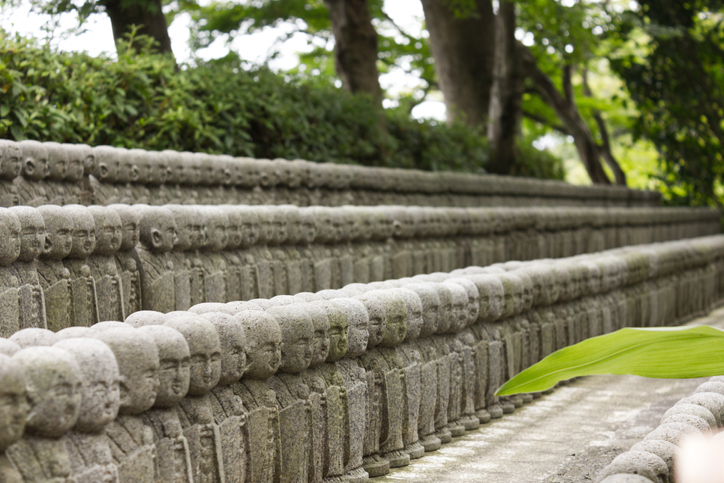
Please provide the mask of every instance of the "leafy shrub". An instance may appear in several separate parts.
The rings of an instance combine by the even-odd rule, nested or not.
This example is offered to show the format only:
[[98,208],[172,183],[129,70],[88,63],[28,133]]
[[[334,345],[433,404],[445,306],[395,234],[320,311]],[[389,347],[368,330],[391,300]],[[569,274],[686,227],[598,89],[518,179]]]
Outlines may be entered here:
[[153,150],[171,149],[270,158],[302,158],[317,161],[393,166],[435,170],[480,171],[487,161],[487,147],[482,134],[466,127],[417,121],[400,112],[386,111],[382,114],[367,96],[349,94],[330,85],[284,77],[262,68],[250,71],[244,70],[238,60],[226,59],[176,69],[170,58],[150,53],[149,38],[135,37],[118,47],[118,60],[79,53],[58,52],[21,37],[12,38],[0,33],[0,88],[6,93],[0,100],[0,137],[18,140],[26,139],[141,148]]

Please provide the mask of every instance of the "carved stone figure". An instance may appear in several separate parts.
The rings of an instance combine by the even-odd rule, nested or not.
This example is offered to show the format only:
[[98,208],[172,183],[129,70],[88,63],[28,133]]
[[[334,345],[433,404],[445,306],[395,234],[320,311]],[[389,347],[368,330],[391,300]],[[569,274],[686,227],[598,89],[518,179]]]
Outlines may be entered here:
[[36,207],[49,202],[47,194],[40,181],[44,179],[49,173],[48,159],[48,150],[42,143],[30,140],[25,140],[18,143],[20,147],[22,155],[22,176],[15,178],[14,183],[18,194],[19,204],[23,205]]
[[189,444],[194,482],[225,483],[224,464],[220,429],[214,420],[210,392],[217,384],[221,376],[221,348],[219,336],[213,324],[201,316],[188,314],[169,318],[164,325],[178,330],[186,339],[189,346],[191,366],[190,373],[190,382],[188,394],[179,404],[179,415],[184,434]]
[[0,408],[3,408],[0,412],[0,480],[7,483],[21,483],[23,479],[19,471],[5,455],[5,450],[23,437],[29,407],[26,395],[26,382],[22,365],[0,349]]
[[7,449],[6,453],[22,477],[22,481],[67,481],[72,472],[70,457],[64,436],[77,422],[81,408],[82,396],[79,366],[71,354],[61,349],[49,347],[30,347],[20,351],[12,357],[22,368],[24,373],[29,407],[25,429],[25,437]]
[[37,259],[42,252],[44,247],[45,228],[42,216],[36,209],[26,206],[10,207],[10,211],[17,216],[21,226],[20,237],[20,253],[12,268],[19,285],[19,317],[21,329],[34,327],[47,328],[45,313],[45,306],[42,288],[40,284],[37,272]]
[[118,365],[119,375],[120,401],[119,414],[113,422],[106,427],[106,434],[114,462],[118,468],[119,482],[132,481],[147,483],[154,483],[155,467],[154,461],[156,450],[152,428],[145,425],[141,414],[153,407],[159,388],[159,362],[158,349],[150,336],[127,325],[125,328],[111,328],[101,331],[95,330],[91,331],[92,336],[106,343],[113,352]]
[[135,250],[140,238],[140,219],[138,213],[129,205],[113,204],[108,207],[114,210],[120,217],[122,224],[122,237],[120,248],[115,254],[115,258],[121,280],[123,298],[123,307],[127,316],[142,309],[142,294],[141,277],[137,262],[137,256]]
[[116,261],[115,255],[121,247],[123,235],[123,224],[118,212],[108,207],[90,206],[89,210],[94,219],[96,236],[96,244],[94,252],[88,260],[91,273],[95,281],[98,300],[104,301],[98,308],[100,321],[124,321],[128,310],[124,305],[125,296],[123,290],[122,271]]
[[143,296],[142,305],[143,309],[161,312],[172,312],[176,307],[174,264],[169,255],[177,239],[177,229],[172,212],[162,207],[145,207],[141,210],[140,229],[140,244],[136,249],[137,262],[141,277],[141,283]]
[[7,337],[21,329],[20,308],[20,282],[16,271],[13,265],[19,256],[21,249],[21,225],[16,215],[8,209],[0,207],[0,336]]
[[19,199],[17,189],[13,181],[20,176],[22,166],[22,154],[19,144],[14,141],[6,140],[0,141],[0,206],[5,207],[15,206],[19,204]]
[[91,272],[89,259],[96,247],[96,235],[95,222],[92,214],[87,207],[79,205],[66,205],[62,208],[72,217],[74,224],[72,235],[72,247],[70,252],[64,260],[64,266],[70,271],[73,316],[71,325],[78,326],[90,326],[100,321],[96,282]]
[[72,325],[73,319],[72,291],[69,270],[64,266],[62,261],[70,252],[72,247],[74,223],[69,212],[56,205],[43,205],[37,209],[42,215],[45,227],[45,247],[38,263],[38,274],[40,283],[44,293],[46,312],[46,318],[49,329],[56,332]]
[[62,187],[64,191],[63,200],[63,204],[81,204],[85,206],[90,205],[92,201],[92,195],[88,178],[84,174],[87,165],[91,170],[95,160],[90,146],[83,144],[62,144],[61,147],[66,153],[68,160],[67,170],[65,176],[62,181]]
[[36,328],[26,328],[28,329],[23,329],[13,334],[10,338],[10,340],[18,345],[22,348],[41,346],[51,346],[56,343],[59,339],[56,333],[53,332],[46,329]]
[[48,152],[48,173],[45,179],[37,182],[46,194],[47,204],[63,205],[67,203],[66,199],[68,195],[64,181],[67,175],[69,164],[68,152],[61,144],[54,142],[45,142],[44,145]]
[[205,207],[199,210],[199,216],[205,219],[206,237],[200,256],[204,272],[204,302],[221,303],[226,302],[226,288],[227,268],[225,260],[221,253],[226,247],[228,240],[228,217],[222,209],[217,207]]
[[[163,482],[176,483],[193,483],[193,475],[188,441],[183,434],[178,412],[178,404],[188,392],[190,381],[190,354],[187,342],[183,335],[174,329],[160,325],[146,325],[138,330],[153,339],[158,351],[159,359],[159,386],[153,408],[143,413],[142,417],[144,424],[152,429],[156,449],[155,468],[155,481],[159,483]],[[149,314],[144,314],[147,322],[163,322]]]
[[114,354],[106,344],[98,340],[83,338],[61,340],[53,346],[65,350],[74,356],[80,370],[79,374],[81,381],[80,391],[82,395],[82,400],[78,419],[73,429],[67,436],[67,445],[70,456],[72,476],[79,483],[107,482],[112,483],[118,482],[118,471],[113,460],[108,440],[105,436],[105,428],[116,418],[120,405],[120,396],[118,383],[119,373]]

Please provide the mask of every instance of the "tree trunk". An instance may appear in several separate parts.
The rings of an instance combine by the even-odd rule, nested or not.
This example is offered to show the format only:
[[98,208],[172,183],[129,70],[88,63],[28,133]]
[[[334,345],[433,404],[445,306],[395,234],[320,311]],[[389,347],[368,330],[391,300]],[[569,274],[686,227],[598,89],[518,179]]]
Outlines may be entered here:
[[147,35],[155,39],[158,44],[157,47],[159,52],[173,54],[166,21],[163,13],[161,0],[104,0],[102,3],[105,7],[107,13],[111,20],[113,33],[116,44],[128,33],[132,31],[131,26],[140,26],[136,34]]
[[524,88],[524,77],[520,74],[519,57],[515,36],[516,20],[515,3],[502,0],[496,17],[495,64],[495,73],[494,82],[491,93],[488,130],[488,134],[490,149],[490,161],[486,168],[489,172],[499,174],[514,174],[516,151],[516,139],[520,134],[520,127],[522,116],[522,99]]
[[472,0],[471,12],[455,12],[447,0],[422,0],[426,23],[430,36],[430,45],[441,90],[444,94],[448,121],[461,120],[472,126],[482,125],[487,122],[489,112],[490,94],[494,78],[495,46],[495,16],[493,12],[491,0]]
[[571,82],[572,69],[570,65],[565,66],[563,72],[563,96],[559,91],[548,76],[538,68],[536,60],[532,53],[524,46],[518,42],[521,54],[525,59],[527,73],[536,86],[538,92],[545,102],[555,111],[557,116],[573,138],[580,158],[586,169],[592,182],[599,184],[611,184],[610,180],[603,169],[599,159],[601,155],[598,147],[588,126],[579,113],[576,105]]
[[343,87],[352,92],[360,92],[370,94],[380,104],[382,95],[376,63],[377,59],[377,34],[371,22],[371,17],[368,0],[323,0],[329,10],[335,41],[335,63],[337,72],[343,83]]

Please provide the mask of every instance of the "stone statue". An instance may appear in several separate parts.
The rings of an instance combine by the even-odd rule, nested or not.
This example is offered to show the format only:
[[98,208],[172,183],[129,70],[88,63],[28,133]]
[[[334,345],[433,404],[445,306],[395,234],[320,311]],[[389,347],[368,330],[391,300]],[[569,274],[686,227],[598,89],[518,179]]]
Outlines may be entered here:
[[138,213],[129,205],[113,204],[108,206],[120,216],[122,226],[121,248],[115,253],[115,258],[121,280],[123,298],[123,307],[127,316],[142,309],[142,296],[141,277],[137,262],[137,256],[135,250],[140,238],[140,219]]
[[18,143],[22,154],[22,176],[15,178],[14,183],[18,194],[19,204],[23,205],[36,207],[49,202],[46,192],[40,182],[49,174],[48,157],[48,150],[43,144],[37,141],[26,140]]
[[43,217],[45,228],[45,246],[37,267],[39,280],[44,293],[46,312],[46,318],[49,329],[56,332],[72,325],[73,319],[72,293],[69,270],[64,266],[62,260],[69,255],[72,247],[74,223],[69,212],[56,205],[43,205],[37,209]]
[[88,177],[84,176],[86,165],[92,165],[95,161],[90,146],[83,144],[62,144],[61,147],[66,153],[68,159],[68,163],[66,173],[63,179],[63,188],[65,192],[63,196],[63,204],[80,204],[87,206],[91,204],[92,200],[92,195]]
[[108,440],[105,436],[105,428],[116,418],[120,405],[118,382],[119,376],[118,367],[113,353],[106,344],[98,340],[83,338],[61,340],[53,346],[64,350],[73,355],[78,366],[81,383],[80,390],[82,397],[78,419],[73,429],[67,436],[67,444],[70,455],[71,469],[74,480],[81,483],[109,482],[118,483],[118,471],[113,460]]
[[[177,228],[177,237],[173,251],[168,254],[173,261],[174,271],[175,303],[176,310],[186,311],[192,305],[191,282],[192,274],[195,278],[194,288],[199,291],[198,285],[202,279],[202,275],[198,275],[194,266],[197,258],[195,250],[191,250],[195,234],[194,227],[195,209],[189,206],[173,204],[163,206],[172,212]],[[195,299],[199,299],[201,295],[197,295]]]
[[214,420],[210,392],[217,384],[221,376],[221,348],[219,336],[213,324],[201,316],[189,314],[169,318],[164,325],[178,330],[185,338],[189,346],[191,366],[190,373],[190,382],[188,394],[179,404],[178,412],[184,434],[189,444],[194,482],[202,482],[225,483],[225,477],[222,444],[219,427]]
[[23,366],[0,349],[0,407],[4,408],[0,413],[0,480],[7,483],[20,483],[24,480],[17,469],[5,454],[5,450],[22,438],[24,431],[29,408],[26,396],[26,384]]
[[221,253],[226,247],[228,240],[228,217],[221,208],[208,206],[199,210],[199,216],[205,219],[206,233],[206,238],[203,250],[199,253],[204,272],[204,302],[226,303],[226,288],[227,268],[225,260]]
[[120,405],[118,417],[106,427],[106,434],[114,462],[118,468],[119,482],[131,481],[147,483],[153,483],[155,478],[155,466],[154,461],[156,450],[152,429],[144,423],[142,414],[153,406],[159,389],[159,358],[158,351],[152,337],[126,325],[126,328],[110,328],[106,330],[92,330],[91,335],[107,344],[114,354],[119,370]]
[[242,263],[238,253],[243,241],[243,222],[241,213],[235,206],[229,205],[221,205],[219,208],[223,210],[228,219],[226,248],[220,254],[226,266],[225,293],[225,300],[229,302],[242,300],[243,270]]
[[12,267],[19,286],[19,313],[20,329],[34,327],[47,328],[44,298],[37,271],[37,259],[44,249],[45,228],[42,216],[36,209],[26,206],[18,206],[10,208],[11,213],[16,215],[21,227],[20,236],[20,253]]
[[13,181],[20,176],[22,165],[21,159],[22,155],[19,144],[14,141],[6,140],[0,141],[0,206],[5,207],[15,206],[19,204],[19,200],[17,188]]
[[142,414],[143,423],[152,429],[156,449],[155,468],[155,481],[159,483],[163,482],[176,483],[193,483],[193,475],[189,445],[183,433],[178,413],[178,404],[188,392],[190,381],[190,354],[188,345],[184,336],[173,328],[152,324],[163,322],[152,314],[139,312],[148,324],[140,328],[139,332],[152,338],[157,348],[159,357],[159,388],[152,408]]
[[275,238],[275,228],[272,208],[268,206],[255,206],[254,210],[258,218],[258,223],[259,229],[256,244],[249,249],[250,254],[252,255],[256,266],[258,289],[258,298],[269,299],[275,295],[275,283],[274,276],[273,257],[267,245],[274,242]]
[[174,264],[169,254],[177,240],[177,229],[172,212],[164,207],[145,207],[141,210],[140,219],[140,243],[136,249],[137,263],[141,276],[141,283],[143,296],[142,303],[142,309],[162,312],[172,312],[176,306]]
[[59,339],[57,334],[46,329],[38,328],[26,328],[15,333],[8,339],[22,348],[41,346],[45,346],[49,347],[56,343]]
[[18,352],[12,357],[24,371],[29,408],[25,428],[25,436],[6,450],[6,454],[22,476],[22,481],[39,481],[62,482],[69,481],[72,471],[71,462],[66,440],[63,436],[76,424],[81,409],[82,397],[81,380],[79,376],[80,368],[71,354],[61,349],[49,347],[29,347]]
[[7,337],[21,329],[20,296],[20,281],[14,265],[20,254],[21,248],[21,225],[17,217],[10,209],[0,208],[0,336]]
[[120,216],[116,210],[107,207],[91,206],[89,210],[95,222],[96,242],[95,250],[88,260],[89,266],[96,285],[97,298],[104,301],[98,308],[100,321],[123,321],[127,313],[127,307],[123,306],[126,299],[123,288],[122,270],[117,263],[115,255],[121,247],[123,235],[123,224]]
[[260,231],[260,225],[258,216],[255,210],[249,206],[239,206],[237,209],[242,219],[242,241],[237,253],[241,263],[241,273],[242,277],[241,294],[242,292],[241,300],[247,301],[259,297],[259,276],[255,258],[252,252],[252,248],[256,243],[259,237]]
[[48,173],[45,179],[38,182],[46,194],[47,204],[62,205],[67,203],[66,199],[68,195],[64,181],[67,175],[69,164],[68,152],[61,144],[54,142],[45,142],[44,145],[48,152]]
[[64,266],[69,270],[72,298],[72,306],[73,316],[71,325],[88,327],[100,321],[96,282],[91,273],[89,257],[93,254],[96,246],[96,232],[94,218],[88,208],[80,205],[66,205],[62,208],[72,217],[74,225],[72,236],[72,247],[70,252],[63,262]]

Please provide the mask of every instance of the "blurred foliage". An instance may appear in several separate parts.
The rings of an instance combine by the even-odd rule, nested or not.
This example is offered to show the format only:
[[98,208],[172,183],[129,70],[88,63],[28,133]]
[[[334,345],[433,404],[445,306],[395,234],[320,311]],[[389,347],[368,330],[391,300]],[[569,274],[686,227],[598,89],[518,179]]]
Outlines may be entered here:
[[379,128],[379,112],[370,98],[341,91],[326,82],[275,74],[264,68],[246,71],[234,56],[175,70],[173,62],[166,56],[150,53],[150,38],[138,37],[118,45],[117,60],[78,53],[58,52],[29,40],[0,34],[0,87],[5,94],[0,100],[0,137],[142,148],[154,150],[170,149],[208,152],[265,158],[300,158],[317,161],[406,167],[433,170],[480,171],[487,162],[486,142],[481,133],[461,126],[414,120],[401,110],[385,110],[387,136]]
[[663,172],[660,178],[665,187],[664,194],[671,203],[700,205],[715,204],[721,206],[724,199],[721,183],[724,167],[722,148],[724,139],[724,2],[717,0],[697,0],[682,2],[675,0],[642,0],[640,9],[626,13],[620,28],[621,53],[612,60],[612,67],[621,76],[641,114],[632,128],[636,137],[649,139],[654,143],[663,160]]

